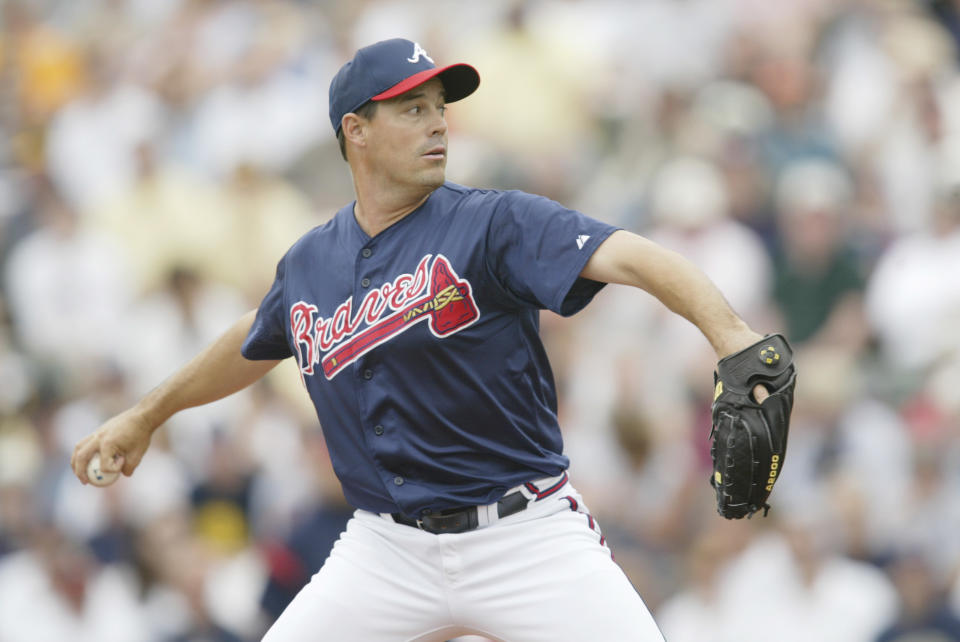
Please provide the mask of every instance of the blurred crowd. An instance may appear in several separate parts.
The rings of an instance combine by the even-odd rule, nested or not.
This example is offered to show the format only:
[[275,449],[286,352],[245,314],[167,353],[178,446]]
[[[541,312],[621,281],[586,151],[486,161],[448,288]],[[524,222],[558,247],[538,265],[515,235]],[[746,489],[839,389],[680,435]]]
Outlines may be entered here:
[[784,332],[796,348],[799,376],[788,456],[767,517],[728,523],[717,515],[709,480],[709,408],[715,356],[695,328],[638,291],[610,285],[584,312],[566,320],[545,312],[541,322],[561,395],[560,415],[573,480],[602,526],[611,548],[672,642],[891,642],[960,640],[960,69],[960,3],[956,0],[309,0],[3,0],[0,18],[0,642],[244,641],[257,639],[324,559],[350,513],[332,473],[318,423],[289,362],[244,393],[175,417],[160,431],[137,473],[104,490],[79,485],[67,465],[74,442],[132,403],[260,301],[287,246],[352,199],[352,182],[328,125],[328,80],[357,47],[395,35],[419,41],[438,63],[469,61],[482,74],[479,92],[450,108],[450,181],[539,193],[679,250],[706,271],[755,330]]

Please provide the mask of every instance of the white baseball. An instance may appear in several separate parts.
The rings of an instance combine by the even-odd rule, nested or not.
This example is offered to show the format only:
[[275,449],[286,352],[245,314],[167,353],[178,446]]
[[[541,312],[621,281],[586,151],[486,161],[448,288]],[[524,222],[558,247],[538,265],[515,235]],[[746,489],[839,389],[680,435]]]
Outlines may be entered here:
[[96,486],[103,487],[110,485],[119,477],[119,472],[104,472],[101,468],[101,459],[99,453],[95,453],[88,463],[87,470],[87,475],[90,483]]

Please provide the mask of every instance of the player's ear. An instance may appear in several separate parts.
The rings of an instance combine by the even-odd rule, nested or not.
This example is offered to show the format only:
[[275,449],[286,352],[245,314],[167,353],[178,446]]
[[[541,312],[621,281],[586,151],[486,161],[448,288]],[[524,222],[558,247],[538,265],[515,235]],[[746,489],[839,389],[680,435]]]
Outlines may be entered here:
[[367,130],[366,125],[368,121],[355,113],[347,113],[342,117],[341,124],[342,131],[345,139],[354,145],[363,148],[366,144],[366,138]]

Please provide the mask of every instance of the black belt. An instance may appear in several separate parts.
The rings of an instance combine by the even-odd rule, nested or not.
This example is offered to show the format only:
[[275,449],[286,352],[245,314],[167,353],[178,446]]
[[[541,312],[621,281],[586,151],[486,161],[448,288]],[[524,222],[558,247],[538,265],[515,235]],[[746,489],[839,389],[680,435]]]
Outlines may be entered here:
[[[392,513],[391,515],[395,522],[436,534],[449,533],[461,533],[476,529],[479,524],[478,510],[482,507],[473,506],[461,508],[444,510],[423,514],[418,520],[400,513]],[[503,518],[521,511],[527,507],[529,501],[519,490],[504,496],[497,503],[497,513],[499,518]]]

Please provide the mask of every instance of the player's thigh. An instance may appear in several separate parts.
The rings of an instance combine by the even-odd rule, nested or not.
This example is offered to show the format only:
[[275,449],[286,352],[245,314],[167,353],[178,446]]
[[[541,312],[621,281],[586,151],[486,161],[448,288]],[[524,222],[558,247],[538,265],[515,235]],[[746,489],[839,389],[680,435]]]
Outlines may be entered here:
[[557,614],[545,622],[543,640],[552,642],[588,640],[615,640],[625,642],[665,642],[647,607],[619,566],[611,561],[605,568],[579,578],[564,590],[555,584],[555,590],[545,596],[544,606]]
[[322,640],[369,642],[392,642],[415,639],[446,624],[438,607],[446,602],[440,588],[429,540],[422,531],[411,529],[400,537],[385,537],[374,515],[359,514],[351,520],[323,566],[283,612],[264,637],[264,642],[316,642]]
[[501,531],[502,542],[491,541],[484,555],[473,560],[482,570],[473,569],[476,581],[469,590],[479,608],[472,611],[467,623],[487,624],[486,629],[503,639],[527,642],[578,642],[584,640],[616,640],[620,642],[663,642],[663,638],[647,607],[622,570],[612,559],[610,551],[601,541],[596,523],[587,514],[566,510],[526,523],[508,526]]

